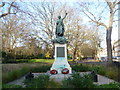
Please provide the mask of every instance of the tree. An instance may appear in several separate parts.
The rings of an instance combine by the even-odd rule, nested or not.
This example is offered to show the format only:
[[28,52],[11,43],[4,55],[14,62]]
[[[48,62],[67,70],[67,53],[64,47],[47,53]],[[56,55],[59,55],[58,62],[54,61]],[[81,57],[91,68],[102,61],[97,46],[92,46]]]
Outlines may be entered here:
[[[68,47],[69,48],[68,51],[73,57],[72,56],[73,61],[75,61],[77,57],[81,57],[82,55],[82,53],[81,53],[83,49],[80,47],[85,46],[83,45],[87,43],[85,42],[88,42],[87,45],[90,46],[84,49],[90,49],[94,50],[93,49],[97,51],[97,45],[99,41],[99,36],[96,31],[96,28],[93,28],[91,29],[85,25],[82,24],[82,21],[81,17],[76,15],[75,12],[72,12],[72,16],[69,21],[71,23],[67,23],[66,27],[67,29],[65,33],[66,38],[69,40]],[[66,19],[67,21],[69,20],[67,19]],[[95,52],[94,55],[96,54]]]
[[[74,16],[72,16],[72,13],[75,11],[72,11],[72,9],[68,7],[66,6],[68,5],[61,3],[63,4],[61,4],[54,2],[40,2],[39,4],[37,3],[32,3],[29,5],[33,10],[33,12],[30,12],[33,17],[30,18],[33,20],[33,25],[34,25],[39,28],[35,31],[37,32],[33,34],[35,34],[37,38],[39,38],[42,43],[43,41],[43,45],[45,45],[42,47],[46,48],[45,52],[46,54],[49,50],[50,55],[51,54],[50,56],[53,56],[54,48],[53,50],[54,46],[51,41],[54,37],[55,39],[55,34],[56,22],[59,15],[61,15],[63,18],[66,12],[66,8],[68,13],[68,14],[65,20],[64,19],[65,29],[65,34],[69,28],[69,26],[73,25],[72,21],[73,23],[74,21]],[[71,20],[69,19],[72,18]]]
[[[15,2],[17,0],[13,0],[15,1],[9,3],[10,2],[2,2],[0,6],[1,11],[3,8],[3,11],[1,15],[0,14],[0,18],[4,17],[10,14],[16,14],[16,12],[13,12],[12,8],[17,8],[17,5],[16,7]],[[5,7],[7,4],[7,13],[5,13],[3,7]]]
[[0,29],[2,32],[2,50],[7,53],[10,54],[12,55],[10,56],[15,56],[16,52],[16,47],[18,47],[22,45],[24,45],[24,41],[22,41],[26,39],[25,38],[29,37],[31,31],[30,30],[28,27],[28,26],[30,23],[25,22],[23,16],[22,18],[15,15],[10,15],[10,16],[8,15],[7,17],[3,17],[0,21],[1,25],[0,23]]
[[[104,16],[101,15],[105,12],[104,10],[106,9],[106,5],[104,9],[99,11],[99,13],[96,13],[100,15],[96,15],[92,12],[91,12],[89,8],[87,6],[89,6],[92,4],[90,3],[85,3],[83,6],[83,2],[81,5],[80,3],[78,4],[84,8],[85,9],[81,11],[94,23],[98,26],[103,26],[106,30],[106,36],[107,50],[107,57],[110,62],[112,61],[112,48],[111,41],[111,37],[113,26],[113,24],[115,20],[114,19],[116,11],[120,9],[119,6],[117,9],[117,6],[120,2],[119,2],[116,0],[113,1],[109,0],[105,0],[107,4],[108,10],[109,8],[108,12],[109,12],[107,16],[109,16],[108,25],[103,22],[102,20]],[[98,7],[97,5],[96,9]],[[88,5],[86,6],[84,5]]]
[[80,50],[79,48],[80,46],[87,37],[86,34],[86,32],[82,30],[83,28],[84,27],[80,24],[82,21],[80,17],[81,16],[74,14],[76,13],[73,8],[69,7],[65,4],[52,3],[50,2],[51,3],[43,2],[40,3],[39,4],[37,3],[32,3],[28,6],[31,6],[33,10],[31,10],[36,12],[31,12],[33,20],[33,24],[37,26],[35,27],[39,27],[38,28],[36,31],[35,35],[43,42],[44,48],[46,48],[45,52],[43,53],[47,53],[49,51],[50,55],[51,53],[52,55],[49,56],[53,56],[53,50],[54,50],[53,47],[54,47],[52,43],[51,44],[51,40],[56,36],[54,35],[55,31],[57,18],[60,14],[63,18],[66,12],[68,12],[68,14],[64,21],[65,29],[65,36],[69,41],[71,43],[68,43],[68,47],[73,49],[72,50],[73,60],[75,60],[75,59],[79,54]]

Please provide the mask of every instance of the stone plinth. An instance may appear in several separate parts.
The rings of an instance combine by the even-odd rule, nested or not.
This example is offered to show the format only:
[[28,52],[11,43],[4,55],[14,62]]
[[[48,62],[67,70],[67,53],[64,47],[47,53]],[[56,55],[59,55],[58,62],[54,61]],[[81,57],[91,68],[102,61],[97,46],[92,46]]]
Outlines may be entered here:
[[55,60],[50,70],[54,70],[53,69],[57,70],[59,74],[63,72],[61,71],[66,68],[69,70],[69,74],[71,74],[72,73],[71,68],[68,62],[67,57],[67,44],[63,44],[55,43]]

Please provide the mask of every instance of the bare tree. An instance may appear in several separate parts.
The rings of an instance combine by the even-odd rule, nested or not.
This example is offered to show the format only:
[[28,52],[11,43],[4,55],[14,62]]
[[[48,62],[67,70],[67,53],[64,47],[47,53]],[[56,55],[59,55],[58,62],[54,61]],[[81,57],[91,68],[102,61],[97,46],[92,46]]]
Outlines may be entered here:
[[[96,14],[100,14],[96,16],[93,12],[90,11],[90,7],[89,9],[86,5],[85,7],[85,4],[89,6],[90,6],[90,3],[85,3],[83,6],[83,2],[81,5],[80,3],[78,4],[84,8],[85,9],[81,11],[93,22],[98,26],[103,26],[106,30],[106,37],[107,49],[107,53],[108,59],[111,63],[112,59],[112,53],[111,38],[112,31],[114,20],[115,22],[114,17],[117,10],[120,10],[119,6],[118,8],[116,8],[117,6],[120,2],[119,2],[116,0],[114,0],[114,2],[110,0],[105,0],[107,4],[107,6],[106,5],[105,7],[103,10],[99,11],[100,12]],[[108,25],[103,22],[102,20],[104,16],[101,15],[106,11],[103,11],[107,8],[106,7],[108,7],[109,10],[107,11],[109,12],[107,16],[109,16],[108,24],[109,23]],[[96,9],[98,7],[97,5]]]
[[16,14],[16,12],[13,12],[12,8],[16,8],[18,7],[14,4],[16,0],[13,0],[15,1],[8,3],[10,2],[2,2],[2,4],[0,6],[1,11],[3,7],[4,8],[6,4],[7,6],[7,12],[5,14],[4,10],[0,16],[0,18],[1,18],[10,14]]
[[37,3],[30,3],[29,5],[32,9],[33,12],[30,11],[31,15],[32,15],[31,20],[32,18],[33,26],[34,24],[37,28],[34,34],[35,34],[36,37],[39,38],[40,41],[44,43],[43,44],[44,46],[42,47],[46,47],[46,54],[49,51],[52,57],[54,53],[53,52],[54,48],[53,50],[54,46],[51,41],[54,37],[55,39],[55,31],[57,18],[60,14],[63,18],[65,14],[66,9],[65,11],[66,6],[65,4],[61,4],[54,2],[40,2],[39,4]]
[[28,33],[31,33],[28,31],[28,27],[29,23],[25,22],[23,24],[22,19],[23,18],[18,17],[14,15],[12,16],[3,17],[0,21],[1,22],[0,26],[0,30],[2,30],[2,47],[3,51],[7,52],[5,53],[10,53],[14,54],[16,52],[14,52],[16,47],[21,45],[17,45],[20,44],[22,45],[23,43],[23,37],[25,40],[27,34],[28,36]]
[[[88,48],[88,47],[85,49],[89,49],[89,48],[93,50],[93,49],[96,50],[97,50],[97,47],[96,46],[99,40],[97,40],[99,37],[99,35],[97,35],[95,30],[94,30],[95,28],[91,30],[85,25],[82,25],[82,21],[80,16],[76,16],[75,12],[72,12],[72,17],[69,17],[66,19],[68,21],[69,20],[70,23],[65,23],[67,24],[66,27],[67,29],[65,33],[66,36],[69,41],[68,46],[69,50],[68,48],[69,54],[71,54],[73,57],[72,56],[73,60],[74,61],[75,61],[77,57],[81,57],[82,55],[81,51],[84,50],[80,47],[84,46],[84,43],[87,44],[85,42],[88,42],[89,46],[92,46]],[[69,19],[70,18],[70,21]]]

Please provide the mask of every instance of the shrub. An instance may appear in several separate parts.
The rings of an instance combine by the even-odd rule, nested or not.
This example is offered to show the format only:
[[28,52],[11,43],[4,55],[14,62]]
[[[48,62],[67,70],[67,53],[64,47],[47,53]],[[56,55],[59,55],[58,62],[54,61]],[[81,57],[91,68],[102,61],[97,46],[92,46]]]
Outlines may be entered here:
[[25,67],[23,67],[23,68],[19,70],[15,70],[7,73],[2,76],[2,79],[3,83],[6,83],[14,80],[19,78],[29,72],[29,68]]
[[74,74],[73,73],[72,77],[65,80],[63,80],[63,84],[62,87],[65,88],[94,88],[95,86],[93,83],[91,76],[89,75],[80,76],[80,74],[78,73]]
[[2,88],[22,88],[22,86],[20,85],[8,84],[4,84],[3,83]]
[[89,66],[81,64],[77,65],[73,65],[72,68],[74,70],[77,72],[84,71],[89,71],[90,70]]
[[115,88],[113,89],[117,88],[115,89],[120,89],[120,84],[115,82],[112,82],[112,83],[100,85],[99,85],[95,88]]
[[25,66],[18,70],[14,70],[3,74],[2,79],[3,83],[6,83],[17,79],[29,72],[31,71],[32,72],[47,72],[48,69],[49,71],[51,66],[49,65],[41,65],[43,66],[35,67],[29,67]]
[[34,68],[31,69],[32,72],[47,72],[47,70],[50,70],[51,65],[42,65],[42,66]]
[[91,66],[90,69],[92,71],[94,71],[99,74],[104,75],[106,74],[106,70],[105,67],[99,66]]
[[112,79],[116,79],[118,76],[117,77],[117,72],[115,72],[111,70],[112,71],[106,72],[106,76]]
[[61,83],[57,82],[53,80],[50,80],[47,85],[47,88],[61,88]]
[[105,67],[101,66],[91,65],[80,64],[78,65],[71,66],[73,67],[71,68],[77,72],[81,72],[90,71],[94,71],[99,74],[104,75],[106,74],[106,70]]
[[49,81],[49,76],[47,75],[41,75],[36,78],[34,78],[30,80],[25,80],[24,83],[27,89],[28,88],[46,88]]

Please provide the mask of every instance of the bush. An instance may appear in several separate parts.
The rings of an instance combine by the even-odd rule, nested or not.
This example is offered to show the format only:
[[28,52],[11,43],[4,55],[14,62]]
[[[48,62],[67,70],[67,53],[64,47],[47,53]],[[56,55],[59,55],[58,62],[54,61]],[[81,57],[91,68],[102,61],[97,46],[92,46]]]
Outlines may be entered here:
[[19,85],[9,84],[4,84],[3,83],[2,88],[21,88],[23,87]]
[[106,71],[105,67],[99,66],[93,66],[89,68],[91,69],[89,70],[94,71],[99,74],[104,75],[106,74]]
[[65,88],[94,88],[95,86],[93,83],[91,76],[89,75],[80,76],[80,74],[78,73],[74,74],[73,73],[72,77],[69,78],[63,81],[63,83],[62,87]]
[[106,72],[106,76],[110,78],[115,80],[118,76],[117,73],[119,73],[112,70],[108,71],[110,72]]
[[24,75],[30,71],[30,69],[26,67],[23,67],[23,68],[19,70],[15,70],[7,73],[2,76],[2,79],[3,83],[6,83],[14,80],[19,78]]
[[88,71],[94,71],[98,74],[103,75],[109,78],[113,79],[117,81],[120,81],[120,77],[119,76],[120,72],[119,67],[117,67],[112,65],[106,66],[104,66],[100,65],[102,66],[98,65],[100,66],[96,65],[92,64],[93,65],[83,64],[77,64],[79,65],[74,65],[73,64],[72,69],[77,72],[80,72],[85,71],[83,72]]
[[32,67],[31,72],[37,72],[35,73],[40,72],[47,72],[48,69],[49,71],[51,66],[49,65],[44,65],[39,67],[33,68]]
[[61,88],[61,83],[57,82],[53,80],[50,80],[48,83],[47,88]]
[[3,74],[2,79],[3,83],[6,83],[17,79],[31,71],[32,72],[40,72],[38,73],[43,72],[47,72],[48,69],[49,71],[51,66],[49,65],[41,65],[43,66],[35,67],[29,67],[25,66],[22,68],[18,70],[14,70]]
[[77,65],[73,65],[72,68],[74,70],[77,72],[81,72],[80,71],[82,72],[91,70],[90,69],[89,66],[81,64]]
[[109,88],[120,89],[120,84],[118,83],[113,82],[113,83],[106,84],[100,85],[99,85],[95,88]]
[[46,88],[49,81],[49,76],[47,75],[41,75],[36,78],[31,79],[33,80],[25,80],[24,83],[27,89],[28,88]]
[[81,64],[77,65],[71,66],[73,67],[71,68],[77,72],[83,72],[90,71],[94,71],[99,74],[104,75],[106,74],[106,70],[105,67],[93,65],[90,65]]

